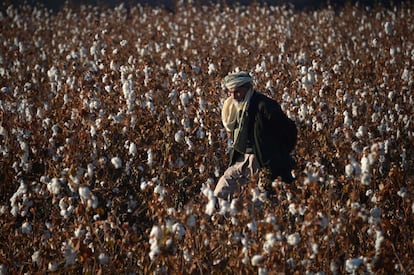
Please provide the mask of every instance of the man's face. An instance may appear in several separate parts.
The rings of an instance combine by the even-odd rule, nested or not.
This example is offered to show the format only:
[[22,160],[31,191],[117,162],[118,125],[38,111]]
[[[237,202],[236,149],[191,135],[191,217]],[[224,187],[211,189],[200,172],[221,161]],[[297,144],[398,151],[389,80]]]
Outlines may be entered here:
[[244,86],[242,86],[240,87],[234,88],[229,90],[230,94],[233,98],[235,100],[238,102],[242,102],[244,100],[245,96],[248,91],[248,87]]

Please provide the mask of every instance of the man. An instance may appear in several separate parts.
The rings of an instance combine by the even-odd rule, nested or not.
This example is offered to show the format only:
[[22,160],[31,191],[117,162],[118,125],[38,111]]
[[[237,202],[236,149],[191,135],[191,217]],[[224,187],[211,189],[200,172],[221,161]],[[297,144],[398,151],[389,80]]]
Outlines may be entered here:
[[294,122],[285,115],[277,102],[261,93],[258,92],[253,89],[253,80],[249,73],[245,72],[238,72],[227,75],[224,79],[224,84],[230,93],[230,97],[226,99],[222,111],[222,120],[223,124],[233,139],[233,144],[229,154],[230,164],[218,182],[213,193],[219,198],[224,199],[231,199],[234,193],[240,190],[240,185],[248,183],[252,175],[258,172],[263,168],[267,168],[270,173],[271,180],[281,177],[282,181],[290,183],[294,180],[291,174],[293,163],[290,153],[296,143],[296,139],[297,131]]

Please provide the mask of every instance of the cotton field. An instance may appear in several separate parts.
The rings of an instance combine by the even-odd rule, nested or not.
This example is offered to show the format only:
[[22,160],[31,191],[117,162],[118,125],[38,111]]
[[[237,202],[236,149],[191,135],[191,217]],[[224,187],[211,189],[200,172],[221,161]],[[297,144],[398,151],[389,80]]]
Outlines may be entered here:
[[[41,7],[4,6],[0,15],[0,227],[0,274],[64,273],[133,274],[241,273],[254,274],[414,274],[414,148],[413,144],[414,82],[414,4],[405,2],[393,7],[350,5],[299,11],[287,6],[198,5],[178,2],[174,10],[136,5],[129,7],[66,6],[56,13]],[[220,120],[221,107],[227,95],[221,82],[227,72],[246,69],[254,76],[256,88],[279,102],[287,115],[296,121],[299,132],[298,143],[293,154],[297,163],[295,184],[289,185],[279,180],[270,183],[273,192],[261,192],[257,185],[260,175],[255,175],[233,201],[218,201],[213,194],[215,184],[227,166],[227,152],[230,142]]]

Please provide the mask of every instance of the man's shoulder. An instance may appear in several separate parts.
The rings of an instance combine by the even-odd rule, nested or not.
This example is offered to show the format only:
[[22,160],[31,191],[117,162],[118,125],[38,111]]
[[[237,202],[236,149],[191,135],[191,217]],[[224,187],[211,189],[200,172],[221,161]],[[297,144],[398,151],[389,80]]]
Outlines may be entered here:
[[276,107],[278,108],[280,106],[278,102],[274,99],[258,91],[254,91],[254,93],[252,99],[252,103],[255,105],[260,108],[272,108]]

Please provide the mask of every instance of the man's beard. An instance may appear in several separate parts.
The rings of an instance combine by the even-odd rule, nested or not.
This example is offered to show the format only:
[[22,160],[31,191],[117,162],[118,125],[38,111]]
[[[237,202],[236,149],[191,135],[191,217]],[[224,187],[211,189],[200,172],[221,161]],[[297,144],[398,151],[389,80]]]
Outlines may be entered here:
[[243,106],[244,106],[245,100],[239,101],[234,98],[233,99],[233,103],[237,110],[238,111],[242,110]]

